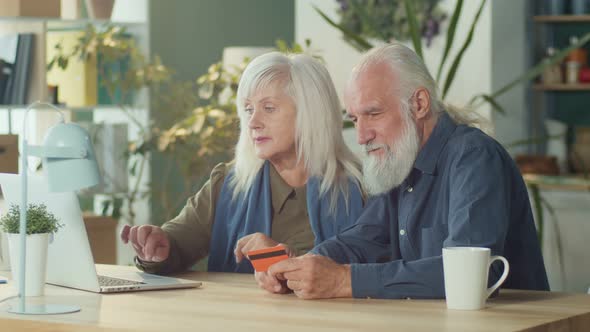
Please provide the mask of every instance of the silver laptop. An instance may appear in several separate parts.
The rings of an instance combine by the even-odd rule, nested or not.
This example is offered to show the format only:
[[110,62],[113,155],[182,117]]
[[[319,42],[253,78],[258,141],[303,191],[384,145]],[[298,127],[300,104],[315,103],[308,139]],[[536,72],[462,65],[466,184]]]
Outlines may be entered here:
[[[162,289],[201,287],[201,282],[161,276],[145,273],[130,267],[102,265],[95,265],[91,251],[77,196],[74,192],[58,193],[49,192],[45,179],[39,175],[30,175],[28,179],[28,203],[46,204],[48,210],[54,214],[64,226],[55,235],[53,240],[49,245],[47,267],[47,283],[99,293],[135,291]],[[0,184],[4,198],[3,206],[0,206],[0,216],[5,213],[11,204],[19,205],[21,196],[20,179],[18,175],[0,173]]]

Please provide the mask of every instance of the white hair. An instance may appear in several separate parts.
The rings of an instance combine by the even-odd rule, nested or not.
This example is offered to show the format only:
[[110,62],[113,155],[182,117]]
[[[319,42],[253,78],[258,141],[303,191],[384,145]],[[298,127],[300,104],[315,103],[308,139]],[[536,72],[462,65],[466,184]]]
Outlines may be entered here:
[[489,125],[485,119],[475,112],[467,108],[462,108],[446,103],[439,97],[439,93],[436,82],[431,75],[423,61],[413,50],[399,43],[394,43],[377,47],[372,49],[363,55],[360,61],[353,71],[351,82],[361,73],[368,68],[374,65],[383,63],[388,65],[399,81],[399,95],[402,102],[409,102],[409,100],[418,88],[423,88],[427,90],[430,96],[430,111],[437,117],[439,113],[446,112],[458,124],[478,127],[487,132],[490,130]]
[[[403,101],[401,106],[404,110],[402,112],[403,130],[400,136],[388,145],[384,143],[369,143],[365,145],[365,156],[363,159],[363,173],[364,183],[367,193],[371,196],[378,195],[389,191],[400,185],[409,175],[412,169],[420,147],[420,142],[415,122],[411,115],[411,111],[406,110],[411,106]],[[371,156],[368,152],[377,148],[382,148],[384,153],[382,158]]]
[[272,52],[257,57],[248,64],[239,82],[236,101],[240,125],[240,134],[235,153],[235,174],[230,183],[234,188],[234,198],[249,188],[264,162],[256,156],[254,144],[249,134],[248,117],[244,110],[245,100],[258,91],[274,84],[282,84],[287,95],[291,97],[296,106],[295,141],[298,161],[302,161],[308,175],[321,177],[320,195],[331,192],[331,212],[335,211],[339,192],[343,193],[347,203],[348,199],[348,178],[351,177],[360,187],[361,179],[360,162],[344,143],[342,134],[343,122],[340,103],[331,78],[325,67],[310,56],[302,54],[288,55],[277,52]]

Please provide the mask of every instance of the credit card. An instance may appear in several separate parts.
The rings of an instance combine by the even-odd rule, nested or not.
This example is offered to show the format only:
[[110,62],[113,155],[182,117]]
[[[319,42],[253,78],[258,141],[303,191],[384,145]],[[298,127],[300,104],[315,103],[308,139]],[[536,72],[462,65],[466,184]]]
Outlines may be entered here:
[[285,259],[289,258],[285,246],[280,245],[273,247],[250,251],[247,254],[248,258],[256,271],[259,272],[266,272],[271,265]]

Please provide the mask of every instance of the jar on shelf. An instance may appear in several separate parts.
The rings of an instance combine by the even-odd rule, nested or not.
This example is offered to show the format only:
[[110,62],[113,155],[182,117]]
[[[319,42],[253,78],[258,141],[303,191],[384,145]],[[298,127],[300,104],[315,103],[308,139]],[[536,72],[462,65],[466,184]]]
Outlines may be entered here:
[[[586,66],[587,62],[587,51],[580,47],[574,49],[570,52],[566,58],[566,64],[565,79],[566,83],[571,84],[575,84],[579,82],[579,76],[581,68]],[[570,39],[570,44],[572,45],[578,43],[578,37],[572,36]]]
[[[560,63],[556,63],[545,68],[541,76],[541,80],[543,84],[558,84],[563,82],[563,77],[561,68]],[[556,49],[550,46],[547,50],[547,57],[546,61],[548,62],[551,57],[555,55]]]

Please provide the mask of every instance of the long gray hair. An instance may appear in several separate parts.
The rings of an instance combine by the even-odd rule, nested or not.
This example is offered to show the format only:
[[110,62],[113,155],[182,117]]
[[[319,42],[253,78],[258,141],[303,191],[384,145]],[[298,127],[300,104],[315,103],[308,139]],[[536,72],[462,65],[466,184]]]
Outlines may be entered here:
[[288,56],[278,52],[272,52],[257,57],[247,66],[240,80],[236,99],[238,114],[240,121],[240,134],[235,153],[235,175],[231,180],[234,190],[234,197],[249,188],[264,162],[256,156],[254,144],[249,133],[248,118],[245,112],[245,100],[256,92],[273,84],[281,84],[296,106],[295,141],[298,161],[302,161],[309,176],[318,176],[322,178],[320,185],[320,195],[331,192],[331,211],[335,210],[339,192],[343,193],[348,202],[348,177],[353,178],[360,186],[362,177],[360,169],[360,162],[344,143],[342,132],[343,122],[340,103],[331,78],[325,67],[311,56],[300,54]]

